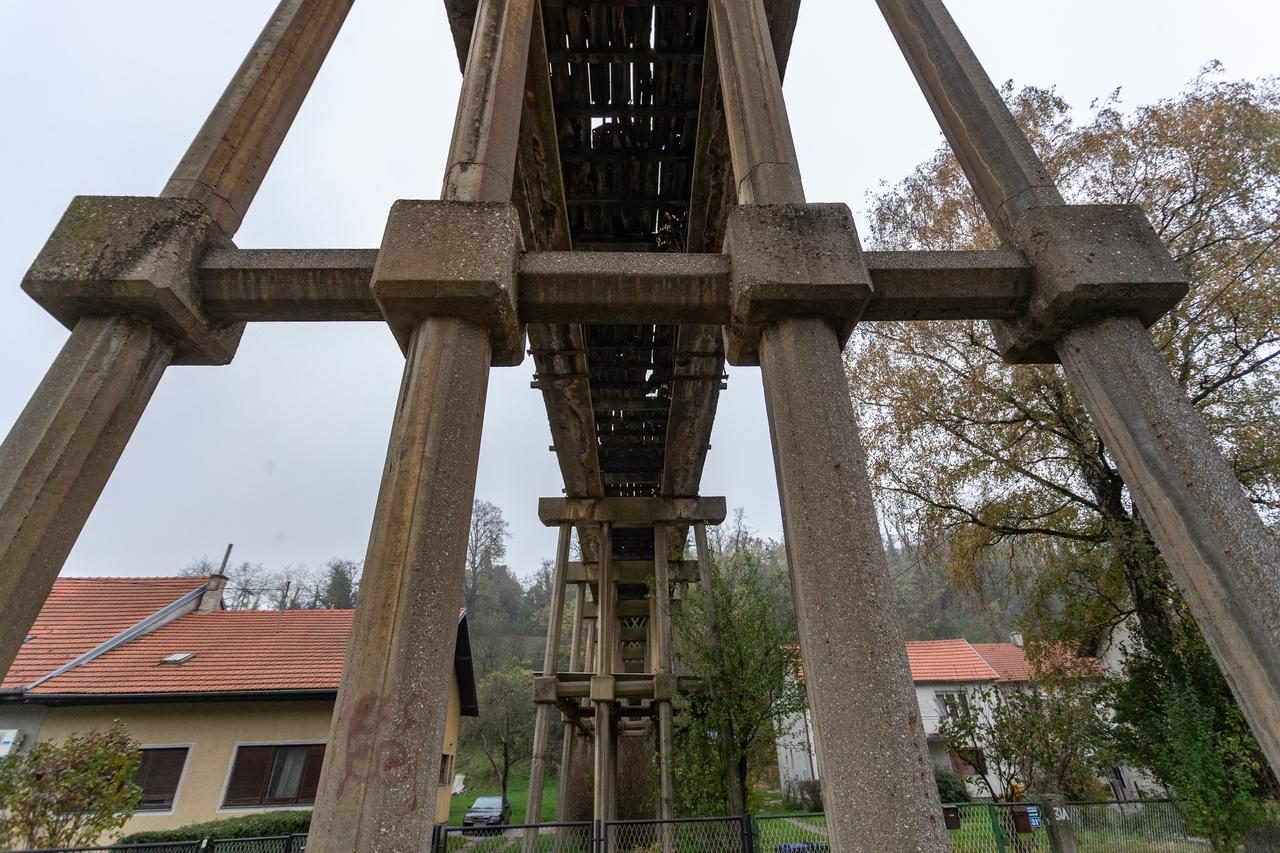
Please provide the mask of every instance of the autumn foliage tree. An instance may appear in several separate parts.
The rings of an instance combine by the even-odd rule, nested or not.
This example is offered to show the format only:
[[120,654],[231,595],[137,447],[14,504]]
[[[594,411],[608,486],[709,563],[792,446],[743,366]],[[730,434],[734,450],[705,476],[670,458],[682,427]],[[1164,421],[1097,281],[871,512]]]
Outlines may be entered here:
[[[1018,568],[1010,579],[1028,598],[1027,633],[1095,652],[1129,631],[1127,676],[1117,684],[1116,719],[1130,753],[1179,796],[1198,803],[1192,812],[1220,814],[1222,823],[1246,826],[1273,780],[1122,479],[1079,400],[1057,367],[1003,365],[985,322],[866,324],[846,357],[852,392],[859,400],[878,495],[893,516],[915,519],[916,539],[943,542],[937,558],[963,590],[980,588],[992,563]],[[1192,284],[1190,295],[1150,331],[1171,372],[1208,425],[1257,510],[1273,526],[1280,522],[1280,125],[1280,85],[1274,80],[1228,82],[1212,64],[1177,97],[1124,113],[1116,93],[1077,122],[1067,104],[1051,89],[1004,90],[1013,110],[1069,202],[1139,203]],[[872,199],[870,242],[878,249],[985,249],[999,245],[953,156],[945,147],[903,180]],[[1178,748],[1193,739],[1200,747],[1193,757]],[[1217,779],[1213,785],[1191,784],[1191,779]]]
[[137,808],[142,792],[135,780],[140,756],[139,747],[119,721],[107,732],[72,733],[62,743],[38,742],[24,753],[13,753],[0,760],[0,844],[7,849],[57,848],[96,843],[100,837],[120,829]]

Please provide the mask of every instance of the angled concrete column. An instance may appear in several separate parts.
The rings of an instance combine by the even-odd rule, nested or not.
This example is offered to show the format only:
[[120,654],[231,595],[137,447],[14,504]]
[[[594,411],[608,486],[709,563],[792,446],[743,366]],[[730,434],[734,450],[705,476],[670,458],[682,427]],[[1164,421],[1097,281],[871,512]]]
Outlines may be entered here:
[[[757,221],[763,229],[743,234],[774,234],[760,247],[762,265],[740,277],[735,255],[735,304],[727,349],[748,358],[759,355],[781,501],[787,552],[832,847],[837,850],[944,851],[948,846],[897,614],[841,356],[836,323],[845,335],[857,316],[855,300],[870,293],[848,211],[805,209],[804,196],[762,0],[713,0],[715,42],[740,205],[795,205],[792,210],[759,211],[746,221]],[[844,267],[829,281],[795,281],[776,289],[789,269],[824,271],[804,249],[808,220],[829,230],[822,257],[844,257]],[[839,311],[821,320],[805,300],[806,283],[819,303],[838,293]],[[771,289],[782,295],[781,305],[770,306],[764,298]],[[769,256],[789,252],[786,262]]]
[[281,0],[265,27],[160,195],[201,200],[228,234],[235,234],[275,155],[283,141],[349,11],[353,0]]
[[[243,326],[213,328],[204,320],[193,270],[206,245],[232,237],[297,110],[279,88],[285,78],[299,103],[333,39],[318,30],[336,28],[351,0],[284,0],[164,190],[169,201],[134,199],[76,199],[63,222],[74,220],[77,209],[90,214],[62,234],[56,231],[46,249],[59,248],[51,264],[38,261],[23,286],[73,332],[0,450],[0,616],[0,673],[8,668],[107,481],[168,363],[223,364],[232,358]],[[234,199],[240,213],[231,216],[214,199]],[[139,284],[163,299],[137,296]],[[193,201],[210,203],[212,219]],[[199,174],[199,185],[178,179]],[[264,90],[264,74],[278,80]],[[229,165],[252,162],[252,170]]]
[[[997,341],[1012,360],[1059,360],[1100,432],[1273,769],[1280,768],[1280,547],[1262,524],[1193,407],[1177,386],[1144,329],[1177,301],[1182,283],[1178,271],[1139,210],[1096,206],[1065,206],[1046,170],[940,0],[879,0],[879,5],[996,232],[1025,253],[1036,267],[1037,286],[1026,321],[993,323]],[[1087,279],[1071,267],[1073,253],[1103,261]],[[1087,296],[1102,307],[1072,314],[1071,305]]]
[[4,605],[0,624],[0,672],[7,671],[118,460],[174,352],[174,343],[153,324],[119,317],[87,317],[80,320],[0,448],[0,601]]
[[[560,524],[555,566],[552,581],[552,594],[542,672],[543,676],[553,676],[557,674],[566,585],[565,581],[572,525]],[[556,705],[540,703],[536,707],[533,747],[524,820],[528,824],[539,823],[541,815],[542,795],[552,717],[557,712]],[[525,850],[536,850],[536,830],[526,834]]]

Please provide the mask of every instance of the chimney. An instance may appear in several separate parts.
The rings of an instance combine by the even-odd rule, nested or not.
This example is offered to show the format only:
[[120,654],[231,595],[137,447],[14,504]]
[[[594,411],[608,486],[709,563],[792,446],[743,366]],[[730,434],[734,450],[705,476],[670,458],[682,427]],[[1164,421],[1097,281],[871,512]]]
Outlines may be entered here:
[[220,573],[209,575],[196,611],[205,613],[223,609],[222,592],[228,580],[226,576]]
[[1020,648],[1024,647],[1024,640],[1022,632],[1018,631],[1013,631],[1010,635],[1010,642],[1014,645]]

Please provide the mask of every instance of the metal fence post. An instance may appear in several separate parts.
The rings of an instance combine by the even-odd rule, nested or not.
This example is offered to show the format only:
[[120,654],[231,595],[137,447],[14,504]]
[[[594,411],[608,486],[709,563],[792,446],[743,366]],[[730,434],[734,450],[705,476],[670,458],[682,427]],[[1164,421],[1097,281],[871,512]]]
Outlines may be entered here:
[[748,814],[744,814],[740,816],[741,839],[741,849],[743,853],[754,853],[754,838],[752,817]]
[[1001,824],[997,810],[994,805],[989,803],[987,809],[997,850],[997,853],[1006,853],[1006,834]]
[[607,849],[607,843],[603,821],[599,820],[595,820],[592,825],[593,839],[592,847],[595,853],[606,853]]

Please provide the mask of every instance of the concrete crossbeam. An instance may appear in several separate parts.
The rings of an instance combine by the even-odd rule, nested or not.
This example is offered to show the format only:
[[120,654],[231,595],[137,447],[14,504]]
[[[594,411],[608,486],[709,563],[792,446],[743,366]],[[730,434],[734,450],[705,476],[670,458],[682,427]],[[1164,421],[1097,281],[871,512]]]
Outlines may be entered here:
[[330,250],[264,250],[216,249],[208,252],[201,261],[198,277],[205,311],[224,322],[383,321],[383,316],[369,287],[378,249]]
[[729,296],[730,269],[728,256],[711,254],[667,254],[620,252],[546,252],[525,254],[520,261],[520,315],[523,322],[634,323],[680,324],[685,323],[723,323]]
[[[615,581],[623,583],[647,582],[655,577],[655,562],[649,561],[614,560],[612,565]],[[569,562],[567,578],[569,583],[596,583],[598,579],[599,567],[597,562]],[[697,561],[687,560],[668,560],[672,581],[686,583],[697,580]]]
[[[517,307],[522,323],[628,322],[659,323],[690,317],[717,326],[729,322],[728,284],[730,269],[728,255],[659,255],[644,253],[526,253],[518,261]],[[205,312],[220,323],[383,320],[369,285],[378,250],[263,250],[213,249],[201,261],[198,276]],[[863,320],[1004,319],[1023,315],[1032,284],[1032,268],[1021,253],[1010,250],[990,251],[933,251],[863,252],[873,291],[863,314]],[[654,281],[662,285],[656,290],[648,289]]]
[[618,527],[651,527],[656,523],[685,524],[700,522],[720,524],[727,514],[725,497],[668,498],[664,497],[607,497],[603,498],[540,498],[538,510],[540,520],[546,525],[596,523],[608,522]]

